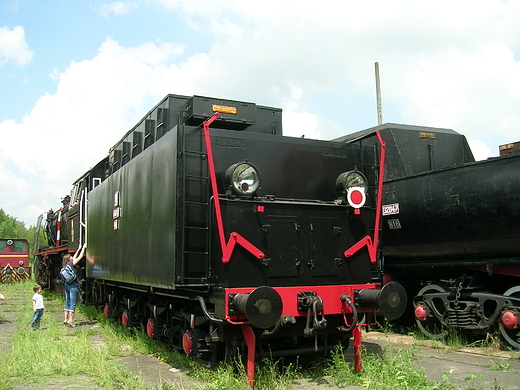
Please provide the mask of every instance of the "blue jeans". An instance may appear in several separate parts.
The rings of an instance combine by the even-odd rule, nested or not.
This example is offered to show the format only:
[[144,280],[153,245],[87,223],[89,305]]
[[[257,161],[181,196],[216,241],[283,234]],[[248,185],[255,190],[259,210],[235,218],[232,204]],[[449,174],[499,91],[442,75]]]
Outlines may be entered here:
[[33,328],[37,328],[40,326],[40,322],[43,316],[44,309],[38,309],[34,312],[31,326]]
[[64,310],[74,312],[76,307],[78,292],[78,282],[74,282],[69,284],[65,283],[64,285],[65,303]]

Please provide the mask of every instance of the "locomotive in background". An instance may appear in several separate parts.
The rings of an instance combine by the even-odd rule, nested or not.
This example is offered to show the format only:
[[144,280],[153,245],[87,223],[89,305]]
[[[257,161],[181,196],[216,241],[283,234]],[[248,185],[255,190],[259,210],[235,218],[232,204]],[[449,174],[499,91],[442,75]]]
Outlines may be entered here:
[[[62,292],[63,288],[60,273],[63,255],[75,253],[86,241],[86,214],[87,194],[94,186],[100,183],[101,179],[104,175],[106,159],[103,160],[74,182],[71,193],[65,196],[61,201],[62,205],[57,211],[51,209],[38,217],[35,231],[33,272],[37,283],[43,288],[57,292]],[[84,264],[80,263],[76,270],[81,287],[85,284],[86,276]],[[40,239],[40,234],[43,234],[47,245],[39,247]],[[80,288],[80,300],[83,300],[84,288]]]
[[505,341],[514,348],[520,348],[520,223],[520,153],[514,153],[517,144],[504,145],[500,148],[502,156],[475,162],[465,137],[449,129],[389,124],[385,124],[337,139],[350,142],[361,139],[375,140],[380,135],[386,144],[386,156],[382,214],[383,238],[383,268],[386,280],[398,280],[412,298],[410,310],[423,333],[432,338],[443,338],[451,327],[482,334],[491,331],[498,325]]
[[8,283],[29,280],[31,276],[31,270],[29,266],[29,244],[27,240],[23,239],[8,239],[0,238],[0,283]]
[[102,305],[106,317],[119,319],[125,326],[144,326],[149,336],[212,364],[230,358],[239,351],[247,355],[248,379],[253,382],[256,357],[295,355],[330,351],[338,342],[347,342],[353,336],[356,349],[356,369],[360,368],[360,333],[357,314],[380,309],[387,318],[397,318],[403,313],[406,300],[404,289],[395,282],[382,288],[372,280],[379,266],[379,241],[384,147],[380,138],[350,142],[334,142],[282,136],[282,110],[250,103],[194,96],[168,95],[111,149],[108,156],[75,182],[71,196],[56,213],[47,213],[47,233],[57,239],[36,254],[37,274],[47,288],[54,288],[62,254],[74,251],[87,240],[87,255],[80,271],[82,298],[86,304]]

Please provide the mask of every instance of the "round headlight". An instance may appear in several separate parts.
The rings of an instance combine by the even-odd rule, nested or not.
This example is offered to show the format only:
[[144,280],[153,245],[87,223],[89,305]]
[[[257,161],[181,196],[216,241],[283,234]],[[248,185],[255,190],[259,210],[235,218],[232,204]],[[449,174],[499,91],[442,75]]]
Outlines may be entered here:
[[257,191],[260,185],[260,176],[256,167],[248,162],[241,162],[230,166],[226,172],[226,181],[228,185],[230,185],[233,190],[240,195],[252,195]]
[[350,171],[342,173],[338,177],[336,183],[337,190],[340,192],[341,197],[349,203],[353,208],[361,208],[365,204],[368,185],[366,177],[360,171]]

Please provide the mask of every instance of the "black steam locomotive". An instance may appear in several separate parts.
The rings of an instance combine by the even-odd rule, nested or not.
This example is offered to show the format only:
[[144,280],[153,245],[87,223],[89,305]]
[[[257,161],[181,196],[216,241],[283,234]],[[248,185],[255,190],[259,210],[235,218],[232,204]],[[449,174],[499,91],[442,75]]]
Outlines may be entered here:
[[[145,326],[148,336],[210,363],[228,359],[240,351],[247,353],[248,378],[253,381],[256,357],[326,352],[339,342],[347,342],[353,335],[355,348],[360,353],[359,313],[370,312],[379,307],[387,318],[398,318],[404,310],[406,299],[404,288],[393,282],[383,288],[372,280],[379,266],[379,241],[384,150],[380,137],[344,142],[323,141],[282,136],[282,110],[250,103],[194,96],[168,95],[111,149],[108,156],[74,183],[74,189],[58,212],[48,213],[46,226],[52,239],[48,247],[36,254],[36,271],[42,285],[54,289],[61,254],[74,251],[84,242],[88,242],[86,260],[80,271],[82,300],[88,304],[102,305],[106,317],[119,319],[125,326]],[[360,361],[357,353],[356,370]]]
[[373,143],[379,134],[386,144],[386,154],[382,212],[383,240],[383,267],[386,280],[399,280],[413,298],[413,310],[418,327],[430,338],[443,338],[451,327],[479,333],[487,333],[498,325],[506,343],[515,348],[520,348],[520,242],[520,152],[476,162],[464,136],[448,129],[386,124],[344,137],[338,140],[352,142],[358,139],[371,139]]

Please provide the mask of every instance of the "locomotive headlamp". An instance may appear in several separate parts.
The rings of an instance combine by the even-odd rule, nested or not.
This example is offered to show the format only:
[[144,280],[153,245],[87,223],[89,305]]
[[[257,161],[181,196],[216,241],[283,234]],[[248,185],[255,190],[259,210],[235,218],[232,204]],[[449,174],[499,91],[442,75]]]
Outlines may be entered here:
[[366,195],[368,187],[367,180],[365,176],[360,172],[356,170],[345,172],[339,175],[336,181],[336,187],[342,200],[347,201],[352,208],[359,209],[366,203]]
[[260,177],[258,169],[252,164],[246,161],[244,162],[236,163],[228,168],[225,176],[227,185],[231,187],[233,191],[239,195],[252,195],[260,188]]

